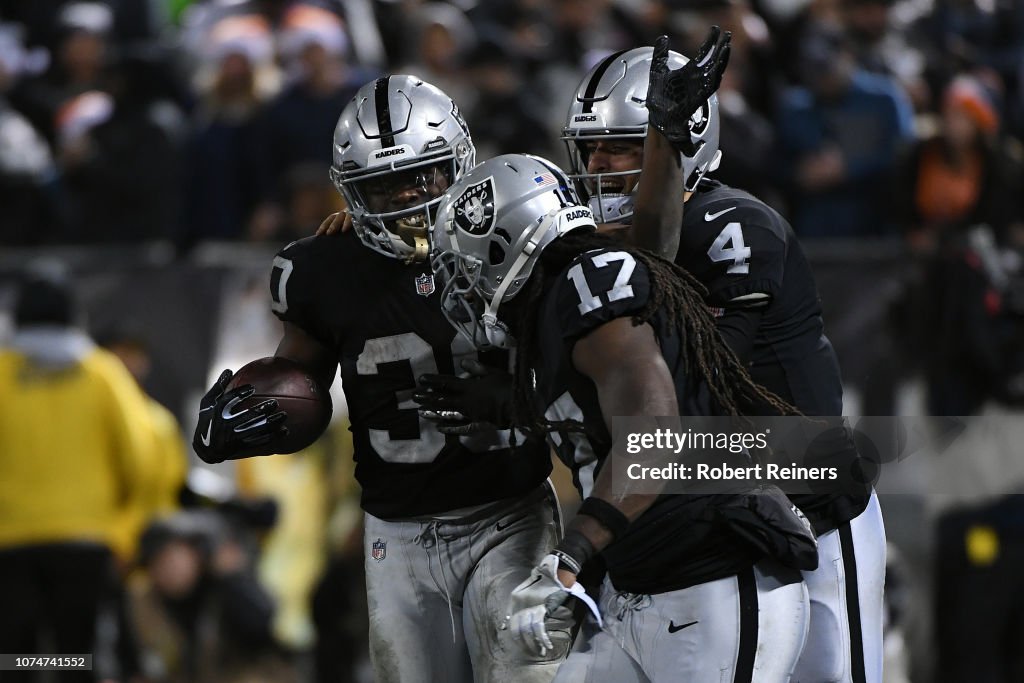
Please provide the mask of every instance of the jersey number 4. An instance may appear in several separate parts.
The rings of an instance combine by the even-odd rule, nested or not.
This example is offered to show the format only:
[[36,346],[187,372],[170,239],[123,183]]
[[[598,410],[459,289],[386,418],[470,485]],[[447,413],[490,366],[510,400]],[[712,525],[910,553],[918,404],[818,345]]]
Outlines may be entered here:
[[[612,286],[607,292],[607,300],[611,302],[632,297],[634,294],[632,286],[628,284],[635,268],[636,262],[633,256],[627,252],[615,251],[598,254],[590,259],[596,268],[603,268],[613,263],[621,262],[620,268]],[[578,307],[580,314],[584,315],[601,307],[603,303],[600,297],[594,295],[587,280],[581,263],[577,263],[568,270],[567,276],[574,284],[581,301]]]
[[732,261],[725,271],[729,274],[749,274],[749,260],[751,256],[751,248],[745,245],[740,222],[729,222],[712,244],[707,253],[712,262]]

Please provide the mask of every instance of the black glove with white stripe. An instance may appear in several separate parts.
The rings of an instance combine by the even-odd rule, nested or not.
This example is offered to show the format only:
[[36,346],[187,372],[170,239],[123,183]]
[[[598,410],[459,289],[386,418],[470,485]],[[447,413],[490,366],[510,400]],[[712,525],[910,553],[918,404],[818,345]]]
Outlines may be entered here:
[[274,450],[267,445],[288,433],[288,428],[283,424],[288,414],[278,410],[278,402],[271,398],[253,406],[239,408],[240,404],[256,391],[252,384],[227,389],[233,375],[232,370],[225,370],[201,401],[199,417],[193,439],[193,447],[197,455],[206,463],[215,464],[223,461],[270,454]]
[[696,56],[679,69],[668,70],[668,37],[663,35],[657,39],[650,69],[650,78],[646,104],[649,114],[649,123],[658,129],[673,146],[688,157],[693,157],[696,152],[690,133],[691,118],[717,90],[729,60],[731,33],[713,25],[706,39],[699,49]]

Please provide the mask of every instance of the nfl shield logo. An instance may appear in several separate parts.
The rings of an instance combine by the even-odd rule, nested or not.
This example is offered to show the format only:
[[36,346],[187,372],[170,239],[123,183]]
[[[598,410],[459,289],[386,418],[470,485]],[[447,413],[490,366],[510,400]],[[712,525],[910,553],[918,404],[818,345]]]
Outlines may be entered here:
[[429,296],[435,291],[435,287],[433,274],[422,274],[415,277],[416,290],[419,295],[424,296]]
[[379,562],[385,559],[386,555],[386,542],[379,538],[374,542],[372,544],[371,557],[375,560]]

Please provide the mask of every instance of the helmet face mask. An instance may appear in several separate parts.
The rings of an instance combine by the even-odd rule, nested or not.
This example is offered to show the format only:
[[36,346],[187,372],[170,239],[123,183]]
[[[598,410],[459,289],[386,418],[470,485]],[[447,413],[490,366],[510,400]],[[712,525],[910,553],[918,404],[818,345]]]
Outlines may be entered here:
[[432,267],[442,289],[442,311],[454,327],[478,348],[507,348],[513,344],[507,325],[498,319],[499,306],[519,294],[529,279],[543,249],[557,237],[579,227],[594,226],[593,213],[581,204],[568,177],[550,162],[531,155],[503,155],[482,163],[453,186],[442,199],[434,229],[434,252]]
[[440,90],[412,76],[397,75],[379,79],[363,86],[341,114],[334,135],[334,162],[331,169],[331,179],[346,201],[355,233],[366,246],[385,255],[411,262],[425,260],[429,252],[429,233],[439,199],[449,185],[465,174],[475,164],[475,150],[467,127],[455,103]]
[[[653,48],[645,47],[614,54],[599,63],[582,80],[570,105],[562,137],[567,150],[573,179],[580,194],[603,223],[627,218],[632,215],[636,184],[628,195],[611,193],[602,189],[601,180],[607,173],[600,175],[587,171],[586,143],[601,140],[605,141],[623,139],[644,141],[648,129],[647,92]],[[718,148],[719,127],[717,95],[712,95],[690,121],[691,136],[698,151],[692,158],[681,155],[685,190],[692,191],[704,174],[717,168],[721,154]],[[673,70],[683,67],[689,60],[677,52],[669,51],[668,67]],[[632,173],[641,172],[638,166]]]
[[489,302],[478,289],[482,265],[477,258],[450,250],[435,252],[432,261],[432,268],[436,277],[442,284],[441,295],[442,311],[449,322],[460,334],[478,348],[493,346],[483,321]]
[[[570,163],[573,170],[572,178],[581,196],[585,197],[598,223],[615,223],[633,214],[634,194],[638,185],[642,166],[643,136],[635,135],[617,136],[581,136],[566,145],[570,153]],[[636,165],[622,170],[590,170],[591,157],[597,153],[613,156],[637,156]],[[612,149],[596,151],[599,144]],[[614,161],[607,166],[615,166]]]

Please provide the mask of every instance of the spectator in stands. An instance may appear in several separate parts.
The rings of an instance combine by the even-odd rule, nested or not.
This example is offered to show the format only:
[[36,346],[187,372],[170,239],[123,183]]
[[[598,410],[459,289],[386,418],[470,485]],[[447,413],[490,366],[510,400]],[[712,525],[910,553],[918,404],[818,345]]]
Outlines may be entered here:
[[1009,112],[1013,117],[1010,128],[1017,135],[1024,133],[1024,90],[1021,86],[1021,79],[1024,74],[1024,3],[1010,1],[1002,2],[981,2],[974,0],[935,0],[927,25],[931,32],[931,40],[937,47],[934,63],[929,65],[946,82],[954,74],[965,69],[980,67],[991,69],[997,73],[1011,105]]
[[[182,490],[185,485],[188,462],[180,426],[175,415],[147,394],[146,399],[151,420],[154,454],[139,486],[138,506],[117,521],[131,557],[137,556],[140,533],[156,519],[170,515],[179,509]],[[148,342],[144,333],[130,323],[119,323],[95,335],[98,344],[118,357],[144,392],[146,379],[152,369],[152,359]],[[117,618],[117,640],[114,646],[118,659],[118,667],[125,680],[141,671],[138,653],[138,645],[133,623],[127,613],[125,585],[118,583],[111,607]]]
[[473,111],[477,93],[465,71],[467,58],[476,46],[476,30],[461,9],[448,3],[438,2],[427,2],[416,7],[410,19],[409,41],[406,49],[404,65],[394,71],[415,75],[438,87],[450,95],[465,113]]
[[71,2],[60,9],[56,22],[58,40],[49,70],[40,76],[23,81],[11,95],[12,102],[20,110],[52,141],[56,140],[56,121],[59,110],[70,99],[84,92],[102,89],[104,65],[110,54],[109,38],[115,18],[109,6],[100,2]]
[[[184,118],[165,90],[164,66],[159,56],[142,52],[126,52],[108,64],[104,73],[103,90],[82,95],[62,110],[60,117],[60,177],[65,241],[78,244],[97,243],[131,243],[174,239],[179,222],[181,174],[181,152]],[[96,119],[70,143],[68,137],[85,96],[96,100]]]
[[339,114],[361,85],[377,75],[347,62],[348,40],[342,20],[331,11],[311,5],[297,4],[285,11],[279,34],[281,55],[290,83],[268,106],[261,133],[266,156],[253,171],[254,180],[261,180],[262,201],[250,220],[248,234],[251,240],[271,239],[285,221],[286,188],[284,183],[287,174],[295,165],[305,162],[320,163],[326,178],[331,161],[331,149],[323,140],[330,140]]
[[9,104],[6,95],[20,77],[40,71],[46,66],[47,54],[41,50],[28,51],[22,45],[21,26],[0,23],[0,204],[3,208],[3,219],[0,223],[0,243],[8,246],[34,244],[42,241],[43,231],[39,229],[48,219],[44,185],[53,175],[53,161],[50,148],[46,141],[25,117]]
[[187,143],[184,194],[185,207],[181,243],[186,246],[203,239],[243,239],[249,217],[261,198],[254,176],[260,160],[259,150],[264,141],[260,139],[257,124],[263,106],[279,89],[279,75],[273,63],[273,41],[268,22],[260,15],[235,15],[222,18],[208,30],[202,44],[203,53],[194,81],[198,103],[193,115],[193,126]]
[[[473,129],[478,158],[483,159],[512,149],[553,156],[551,142],[557,135],[547,138],[538,132],[546,129],[545,110],[539,106],[540,102],[531,102],[532,98],[523,98],[522,93],[530,85],[521,61],[517,59],[512,45],[488,39],[480,42],[469,58],[467,72],[475,92],[472,108],[464,112]],[[551,97],[542,105],[549,108]]]
[[965,230],[972,225],[987,224],[999,234],[1005,234],[1012,224],[1021,220],[1020,184],[1022,179],[1019,159],[1012,154],[1020,148],[999,137],[1000,115],[992,95],[977,78],[961,74],[951,82],[944,94],[937,133],[914,144],[901,162],[895,192],[895,203],[910,246],[916,251],[929,253],[951,238],[963,239]]
[[899,26],[892,10],[895,0],[841,0],[841,10],[842,22],[850,36],[853,53],[859,67],[871,73],[888,76],[896,80],[908,95],[918,111],[926,109],[929,105],[930,95],[924,78],[925,56],[912,42],[917,36],[910,26]]
[[897,227],[886,210],[887,189],[898,153],[912,138],[911,108],[905,94],[887,78],[871,74],[857,68],[846,37],[838,27],[818,24],[810,27],[801,45],[804,86],[791,88],[782,94],[777,123],[782,177],[789,185],[794,230],[802,237],[863,237],[895,233]]
[[[311,599],[315,583],[323,571],[326,558],[329,486],[333,483],[328,476],[334,459],[351,453],[334,454],[333,434],[293,456],[249,459],[237,462],[236,481],[240,498],[250,504],[263,504],[272,499],[278,512],[276,523],[261,540],[256,566],[262,583],[274,600],[276,607],[273,630],[278,640],[294,652],[308,652],[312,650],[314,633],[311,617]],[[331,649],[344,647],[347,643],[330,643]]]
[[[170,0],[164,3],[140,2],[136,0],[40,0],[0,0],[0,14],[7,20],[22,24],[26,30],[26,42],[31,45],[40,45],[51,51],[60,44],[65,30],[62,16],[70,5],[87,5],[99,2],[107,6],[114,16],[109,34],[110,39],[120,45],[155,38],[171,10],[168,5],[188,3],[194,0]],[[84,12],[75,8],[74,13]]]
[[140,554],[144,575],[132,583],[130,611],[139,640],[144,677],[155,683],[289,683],[297,677],[276,648],[271,629],[275,606],[253,575],[250,559],[216,511],[184,511],[152,524],[143,535]]
[[[111,354],[95,346],[82,330],[72,283],[63,273],[34,269],[19,282],[14,309],[15,334],[8,347],[0,350],[0,602],[4,608],[0,626],[0,653],[95,653],[99,607],[111,596],[112,552],[119,552],[122,562],[129,560],[118,520],[135,508],[151,447],[147,410],[143,396],[124,366]],[[93,681],[90,671],[62,671],[59,681]]]
[[897,206],[915,262],[902,329],[900,337],[907,340],[906,359],[922,361],[927,385],[928,412],[938,415],[969,415],[980,411],[991,399],[1019,402],[1021,393],[1012,386],[1022,371],[1020,350],[1024,329],[1017,277],[1007,265],[1021,260],[1019,252],[1001,252],[1003,246],[1022,247],[1017,240],[1024,222],[1020,189],[1023,176],[1019,143],[1000,135],[1000,114],[993,94],[980,79],[962,73],[945,88],[937,133],[913,146],[901,167],[900,180],[895,186]]
[[[143,490],[141,514],[143,518],[142,528],[156,517],[171,514],[180,508],[180,494],[185,485],[188,466],[188,458],[181,428],[176,416],[162,404],[147,394],[146,400],[153,429],[154,450],[158,454],[153,458],[152,467],[146,478],[147,484]],[[136,381],[141,390],[145,393],[145,384],[153,365],[150,343],[142,330],[130,323],[122,322],[97,334],[97,342],[120,359]]]

